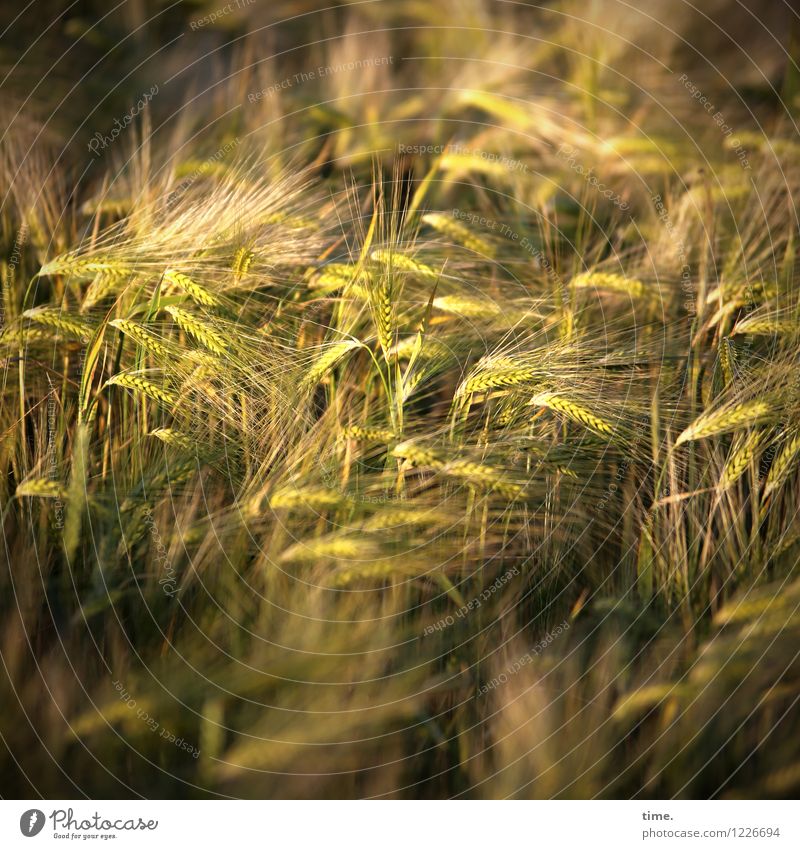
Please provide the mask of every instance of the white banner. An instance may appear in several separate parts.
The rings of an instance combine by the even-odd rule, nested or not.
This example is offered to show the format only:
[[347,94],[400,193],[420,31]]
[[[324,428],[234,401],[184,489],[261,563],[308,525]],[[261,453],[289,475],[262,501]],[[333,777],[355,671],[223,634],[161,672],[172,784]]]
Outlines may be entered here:
[[117,846],[168,847],[296,847],[418,849],[441,846],[536,847],[544,846],[624,849],[637,846],[727,847],[799,847],[798,803],[790,801],[687,801],[646,803],[626,801],[456,801],[52,801],[0,801],[0,846],[9,847],[95,842]]

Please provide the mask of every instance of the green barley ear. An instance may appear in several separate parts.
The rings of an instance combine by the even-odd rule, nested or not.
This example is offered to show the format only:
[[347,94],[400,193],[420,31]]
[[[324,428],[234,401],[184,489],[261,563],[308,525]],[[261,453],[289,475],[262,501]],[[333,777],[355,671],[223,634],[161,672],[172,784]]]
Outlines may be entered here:
[[433,307],[438,310],[467,318],[494,318],[501,314],[501,310],[499,306],[489,299],[465,295],[448,295],[435,298],[433,302]]
[[92,277],[98,274],[109,275],[118,278],[132,273],[133,269],[129,264],[113,258],[100,256],[93,257],[87,256],[81,256],[74,253],[67,253],[50,261],[41,267],[38,276],[70,275],[84,277]]
[[125,282],[123,275],[116,274],[103,271],[95,275],[94,278],[87,288],[79,310],[83,313],[90,309],[101,301],[108,297],[117,293],[120,287]]
[[203,306],[219,306],[221,303],[220,299],[202,286],[194,281],[187,275],[174,269],[169,269],[164,272],[164,281],[167,285],[185,292],[189,297],[197,303]]
[[350,426],[343,431],[343,437],[360,441],[385,443],[391,441],[396,438],[395,432],[389,429],[381,428],[357,426]]
[[239,247],[235,253],[232,264],[232,269],[236,282],[240,282],[248,273],[255,258],[255,251],[245,247]]
[[729,337],[721,337],[719,343],[718,355],[719,363],[723,379],[723,385],[727,386],[732,383],[734,374],[735,350]]
[[780,488],[790,475],[792,471],[796,469],[796,460],[800,451],[800,431],[796,431],[784,444],[772,463],[764,486],[763,497],[767,497]]
[[54,328],[65,335],[77,338],[83,338],[92,335],[93,328],[86,322],[56,308],[50,307],[38,307],[24,311],[22,317],[47,327]]
[[527,403],[531,405],[542,406],[561,414],[577,423],[602,436],[608,436],[614,434],[614,428],[610,423],[596,415],[585,407],[566,397],[552,392],[544,392],[536,395]]
[[601,272],[588,272],[577,275],[570,283],[571,288],[580,288],[603,289],[609,291],[628,295],[633,298],[640,298],[650,294],[642,281],[616,274]]
[[285,550],[279,559],[283,563],[293,563],[314,562],[320,559],[363,560],[375,555],[375,546],[367,539],[338,536],[329,536],[299,542]]
[[433,268],[428,265],[401,253],[384,249],[374,249],[370,255],[370,259],[374,262],[388,267],[393,270],[407,272],[423,278],[434,279],[438,279],[441,274]]
[[334,508],[342,504],[342,495],[337,491],[323,487],[296,487],[292,486],[279,489],[273,492],[268,498],[268,504],[273,510],[284,509],[291,509],[299,507],[314,509]]
[[115,319],[109,322],[110,326],[114,327],[124,334],[132,339],[146,351],[160,357],[165,357],[169,354],[167,348],[151,333],[141,325],[133,321],[126,319]]
[[53,498],[62,499],[66,498],[66,487],[55,481],[44,478],[34,478],[21,482],[17,487],[15,493],[15,497],[24,497]]
[[178,448],[193,454],[197,452],[197,442],[189,436],[178,431],[172,428],[158,428],[147,434],[158,439],[167,445]]
[[474,234],[467,226],[448,215],[441,213],[429,213],[422,216],[422,221],[434,229],[450,238],[454,242],[462,245],[469,250],[486,257],[492,258],[495,254],[493,247],[485,240]]
[[393,457],[404,460],[411,465],[416,467],[423,466],[427,466],[434,469],[440,469],[444,466],[444,462],[439,453],[432,449],[424,447],[417,443],[412,441],[405,441],[397,445],[392,449],[391,453]]
[[541,376],[541,370],[518,362],[508,357],[495,357],[480,361],[477,365],[457,389],[455,393],[456,398],[494,389],[502,389],[521,385],[535,380]]
[[81,379],[78,397],[78,419],[79,423],[92,420],[96,411],[95,403],[97,396],[91,396],[91,390],[100,357],[100,353],[103,345],[107,324],[105,320],[96,330],[88,345],[81,373]]
[[744,334],[765,336],[784,335],[790,335],[797,332],[798,326],[794,320],[760,315],[756,315],[737,322],[732,331],[732,335],[740,335]]
[[217,330],[201,319],[195,314],[174,306],[167,306],[163,309],[173,318],[180,328],[213,353],[222,354],[226,353],[228,346],[226,341]]
[[106,385],[116,385],[137,392],[169,406],[174,406],[177,400],[175,394],[156,385],[139,375],[131,373],[121,373],[114,376],[107,381]]
[[309,289],[322,295],[327,295],[351,285],[355,279],[358,272],[358,266],[354,264],[336,263],[329,263],[321,268],[310,280],[308,284]]
[[742,476],[756,456],[765,438],[765,431],[757,430],[737,440],[732,448],[721,478],[722,487],[730,486]]
[[506,476],[500,471],[489,465],[466,460],[455,460],[444,464],[441,470],[443,474],[455,478],[482,489],[494,490],[508,498],[515,499],[523,493],[523,487],[507,480]]
[[330,370],[340,362],[348,353],[357,348],[363,347],[362,343],[353,339],[349,339],[327,345],[310,367],[301,382],[301,387],[307,390],[317,385]]
[[754,400],[728,406],[709,413],[704,413],[680,434],[675,443],[676,447],[687,442],[706,438],[730,432],[743,427],[759,424],[775,416],[773,406],[769,400]]
[[378,283],[370,287],[371,303],[375,317],[378,340],[385,359],[388,363],[390,358],[389,353],[394,343],[394,313],[392,275],[388,273],[383,273]]

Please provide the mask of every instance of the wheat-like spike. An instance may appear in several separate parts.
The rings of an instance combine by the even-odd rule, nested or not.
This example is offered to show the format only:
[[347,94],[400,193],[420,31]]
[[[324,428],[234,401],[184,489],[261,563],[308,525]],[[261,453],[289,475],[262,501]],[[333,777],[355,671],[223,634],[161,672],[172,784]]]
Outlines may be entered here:
[[99,273],[120,277],[132,273],[131,265],[111,257],[93,257],[81,256],[74,253],[68,253],[54,259],[42,266],[39,272],[40,276],[48,276],[69,274],[79,276],[93,276]]
[[392,295],[392,283],[390,274],[385,276],[373,290],[374,294],[372,300],[378,339],[380,346],[387,361],[389,360],[389,352],[394,341],[394,309]]
[[800,529],[792,533],[785,533],[780,540],[772,553],[772,557],[776,557],[788,550],[800,542]]
[[721,337],[719,345],[719,362],[723,377],[724,385],[729,385],[733,380],[733,369],[735,354],[735,350],[732,346],[731,340],[727,337]]
[[613,434],[614,428],[610,423],[599,417],[586,408],[566,397],[550,392],[536,394],[528,403],[532,405],[542,406],[562,414],[592,431],[600,435],[605,436]]
[[93,306],[116,291],[123,275],[103,271],[95,275],[94,279],[87,288],[81,306],[81,312],[85,312]]
[[540,371],[532,367],[515,363],[512,358],[502,357],[491,360],[481,362],[456,390],[455,397],[459,397],[498,388],[506,388],[520,385],[534,380],[540,375]]
[[423,367],[418,367],[413,373],[404,377],[402,387],[401,397],[404,403],[412,395],[418,386],[428,374],[428,370]]
[[205,288],[194,281],[187,275],[175,269],[167,269],[164,273],[164,281],[169,285],[179,289],[186,293],[190,298],[199,304],[205,306],[219,306],[221,303],[220,299]]
[[390,429],[354,425],[346,428],[343,432],[343,437],[360,441],[383,442],[389,442],[396,438],[396,434]]
[[157,428],[147,435],[155,437],[170,446],[180,448],[190,453],[195,453],[197,449],[197,442],[190,437],[172,428]]
[[43,327],[26,327],[16,324],[4,329],[0,336],[0,344],[8,346],[17,346],[30,342],[53,339],[55,334],[50,329]]
[[595,288],[627,294],[633,297],[641,297],[648,293],[643,281],[616,274],[601,272],[587,272],[578,275],[571,280],[570,284],[571,288]]
[[248,248],[244,247],[239,247],[235,253],[232,264],[232,268],[236,282],[240,281],[248,273],[255,258],[255,252]]
[[44,478],[33,478],[22,482],[17,487],[15,493],[17,497],[60,498],[66,498],[66,487],[55,481]]
[[373,561],[366,564],[357,564],[338,569],[332,573],[329,579],[330,585],[334,587],[346,587],[358,581],[385,581],[402,577],[413,578],[411,577],[428,575],[431,570],[430,564],[422,561],[415,562],[405,558],[399,562],[397,558],[390,560]]
[[800,431],[798,431],[786,441],[772,463],[764,487],[764,497],[768,496],[781,486],[796,467],[795,461],[800,450]]
[[464,224],[445,214],[432,212],[423,216],[422,221],[447,236],[455,242],[461,244],[469,250],[487,257],[493,257],[495,253],[494,249],[488,242],[476,235]]
[[680,434],[675,444],[677,446],[689,441],[707,438],[732,431],[744,426],[754,425],[762,422],[770,417],[773,411],[769,400],[752,400],[723,408],[709,413],[704,413]]
[[329,371],[349,352],[356,348],[363,347],[358,340],[348,339],[325,346],[325,348],[311,366],[302,381],[302,386],[307,389],[317,385]]
[[342,503],[342,496],[334,490],[323,487],[286,487],[273,492],[268,498],[269,506],[273,509],[290,509],[298,507],[305,507],[314,509],[335,507]]
[[445,464],[441,471],[448,476],[466,480],[471,484],[485,488],[494,489],[508,497],[514,498],[519,496],[523,490],[521,486],[508,482],[498,470],[491,466],[467,460],[455,460]]
[[374,546],[368,541],[362,538],[352,538],[338,536],[319,538],[297,543],[286,550],[280,557],[280,561],[284,563],[293,562],[309,562],[324,558],[351,560],[365,559],[374,553]]
[[369,531],[384,530],[409,526],[427,526],[443,524],[454,522],[454,517],[439,510],[432,508],[393,507],[388,509],[383,509],[373,515],[362,523],[362,528]]
[[746,334],[755,335],[781,335],[795,333],[798,328],[797,324],[792,320],[788,319],[782,319],[766,316],[754,316],[738,321],[731,332],[734,335]]
[[157,386],[139,375],[130,373],[120,373],[109,379],[108,384],[121,386],[143,394],[153,399],[161,402],[172,407],[176,402],[176,398],[174,394],[169,391]]
[[396,270],[409,272],[425,278],[434,279],[440,277],[439,273],[432,267],[401,253],[385,249],[376,249],[371,252],[370,258],[374,262],[382,264]]
[[54,328],[64,334],[78,338],[83,338],[91,335],[92,329],[90,325],[53,307],[39,307],[27,310],[21,316],[42,325]]
[[777,283],[773,281],[768,282],[756,281],[752,283],[729,282],[721,285],[709,297],[709,301],[724,302],[738,308],[753,303],[761,303],[771,299],[777,295],[778,291]]
[[327,294],[346,287],[355,279],[358,267],[354,265],[341,263],[329,263],[311,278],[308,285],[310,289],[321,294]]
[[721,477],[721,485],[729,486],[736,482],[744,473],[757,453],[765,437],[764,431],[756,430],[738,440],[732,448]]
[[194,314],[174,306],[168,306],[164,308],[184,331],[209,350],[217,354],[224,354],[227,350],[227,344],[223,337],[212,327]]
[[433,306],[438,310],[469,318],[492,318],[497,316],[501,311],[500,307],[493,302],[483,298],[474,297],[463,295],[446,295],[434,299]]
[[397,445],[392,449],[391,454],[396,458],[404,460],[413,466],[427,466],[436,469],[440,469],[444,466],[444,462],[439,454],[432,449],[423,447],[416,443],[411,441],[405,441]]
[[161,357],[165,357],[169,354],[167,348],[151,333],[138,323],[127,319],[115,319],[108,323],[128,336],[140,345],[147,351]]

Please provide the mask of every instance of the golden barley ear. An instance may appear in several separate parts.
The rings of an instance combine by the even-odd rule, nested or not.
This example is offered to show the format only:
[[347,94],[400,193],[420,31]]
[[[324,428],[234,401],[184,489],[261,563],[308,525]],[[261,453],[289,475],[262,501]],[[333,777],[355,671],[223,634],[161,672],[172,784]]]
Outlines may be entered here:
[[490,258],[494,257],[495,251],[493,247],[489,242],[473,233],[466,225],[446,214],[433,212],[422,215],[422,221],[439,232],[447,236],[455,242],[462,245],[477,254]]
[[45,478],[32,478],[20,483],[17,487],[15,493],[16,497],[31,497],[44,498],[65,499],[67,495],[67,489],[62,483]]
[[173,318],[180,328],[210,351],[216,354],[225,354],[228,349],[228,342],[215,328],[195,314],[181,308],[173,306],[167,306],[163,309]]
[[42,266],[37,275],[42,276],[68,275],[84,277],[92,277],[98,274],[103,274],[119,278],[132,273],[133,269],[131,265],[121,260],[108,256],[83,256],[73,253],[68,253],[54,259]]
[[220,298],[193,280],[187,275],[175,269],[168,269],[164,272],[163,279],[168,287],[176,288],[182,291],[198,304],[204,306],[219,306],[221,302]]
[[763,423],[775,417],[775,409],[770,400],[759,399],[726,406],[718,410],[702,414],[688,427],[680,434],[675,443],[676,447],[687,442],[707,438],[736,430],[740,428]]
[[114,385],[129,389],[135,392],[140,393],[152,399],[160,402],[168,406],[174,406],[178,400],[172,392],[156,385],[139,375],[131,373],[121,373],[114,376],[108,380],[106,385]]
[[612,424],[598,416],[585,407],[571,399],[553,392],[544,392],[534,396],[528,403],[532,405],[545,407],[558,413],[602,436],[608,436],[614,434],[615,430]]
[[725,487],[730,486],[738,480],[745,472],[757,455],[766,437],[766,433],[761,430],[755,430],[736,441],[732,448],[721,478],[721,485]]
[[571,280],[570,285],[573,289],[599,289],[628,295],[632,298],[643,298],[651,293],[642,281],[617,274],[596,271],[579,274]]
[[124,334],[132,339],[146,351],[153,354],[158,357],[164,358],[168,356],[168,350],[151,332],[147,330],[141,325],[131,320],[125,319],[115,319],[109,322],[110,326],[114,327]]
[[795,431],[784,443],[780,451],[774,459],[766,478],[763,494],[765,498],[779,489],[797,467],[796,461],[800,451],[800,431]]
[[542,370],[516,361],[509,357],[494,357],[480,362],[456,390],[454,398],[457,398],[494,389],[502,389],[522,385],[536,380],[543,375]]
[[345,438],[369,442],[380,442],[384,443],[389,442],[396,438],[395,432],[390,429],[374,427],[369,427],[354,425],[344,429],[343,436]]
[[22,317],[34,322],[57,330],[65,335],[77,338],[84,338],[91,335],[94,328],[87,322],[56,308],[48,307],[39,307],[23,311]]
[[308,390],[315,386],[349,353],[355,349],[363,347],[362,343],[354,339],[348,339],[338,342],[332,343],[324,347],[321,353],[311,365],[301,381],[301,388]]

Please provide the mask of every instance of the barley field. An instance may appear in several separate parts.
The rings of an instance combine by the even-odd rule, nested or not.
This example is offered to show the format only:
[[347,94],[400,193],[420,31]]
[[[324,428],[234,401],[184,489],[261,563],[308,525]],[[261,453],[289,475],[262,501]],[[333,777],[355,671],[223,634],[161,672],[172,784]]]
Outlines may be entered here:
[[710,0],[699,8],[673,0],[633,7],[614,0],[534,4],[471,0],[310,3],[306,0],[86,3],[38,1],[1,12],[0,308],[0,795],[6,798],[791,798],[800,792],[800,278],[797,197],[800,190],[800,20],[790,4]]

